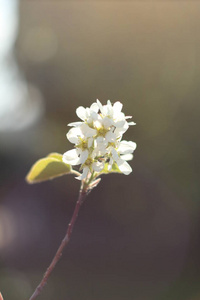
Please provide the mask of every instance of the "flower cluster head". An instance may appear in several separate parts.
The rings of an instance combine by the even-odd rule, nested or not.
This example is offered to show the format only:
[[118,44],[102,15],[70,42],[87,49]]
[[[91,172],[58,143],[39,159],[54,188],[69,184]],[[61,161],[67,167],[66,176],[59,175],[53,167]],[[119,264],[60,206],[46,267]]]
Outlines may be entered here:
[[122,140],[122,136],[126,132],[130,125],[135,125],[135,122],[128,122],[127,119],[133,118],[130,116],[126,116],[122,111],[123,105],[118,101],[113,104],[108,100],[106,105],[102,105],[98,99],[96,102],[92,104],[88,109],[81,106],[77,108],[76,113],[81,120],[80,122],[74,122],[67,125],[72,127],[67,134],[67,139],[74,144],[75,148],[64,153],[63,156],[63,161],[68,164],[73,165],[81,165],[79,170],[83,171],[81,175],[75,178],[82,180],[94,173],[97,175],[106,167],[108,171],[112,170],[113,164],[116,164],[121,172],[126,175],[130,174],[132,170],[130,166],[127,162],[133,158],[132,154],[136,147],[136,142]]

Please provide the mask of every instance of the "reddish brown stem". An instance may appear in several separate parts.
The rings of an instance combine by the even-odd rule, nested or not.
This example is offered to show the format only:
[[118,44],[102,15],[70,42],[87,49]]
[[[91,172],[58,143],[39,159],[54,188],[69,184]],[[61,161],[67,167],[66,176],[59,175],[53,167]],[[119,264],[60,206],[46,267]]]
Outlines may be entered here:
[[51,263],[46,271],[43,278],[40,283],[35,290],[33,294],[30,298],[29,300],[34,300],[41,292],[46,284],[49,277],[62,255],[63,250],[68,243],[70,239],[73,228],[79,212],[81,206],[85,198],[86,194],[86,189],[81,189],[79,195],[73,214],[70,222],[68,226],[66,234],[59,247]]

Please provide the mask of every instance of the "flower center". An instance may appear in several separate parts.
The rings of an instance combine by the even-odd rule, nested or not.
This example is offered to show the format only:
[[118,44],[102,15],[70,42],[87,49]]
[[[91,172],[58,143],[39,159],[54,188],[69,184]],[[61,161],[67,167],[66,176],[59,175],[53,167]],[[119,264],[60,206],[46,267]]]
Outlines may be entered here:
[[114,142],[109,142],[107,147],[111,147],[115,148],[116,146]]
[[108,129],[105,128],[105,127],[101,127],[97,129],[97,136],[101,136],[105,137],[106,133],[110,130]]
[[92,165],[94,161],[91,157],[88,157],[86,161],[81,165],[80,170],[83,170],[84,167],[88,167],[90,170],[91,173],[93,171],[92,166]]
[[81,149],[83,151],[87,149],[88,149],[88,144],[87,140],[86,140],[79,138],[80,140],[80,142],[76,147]]

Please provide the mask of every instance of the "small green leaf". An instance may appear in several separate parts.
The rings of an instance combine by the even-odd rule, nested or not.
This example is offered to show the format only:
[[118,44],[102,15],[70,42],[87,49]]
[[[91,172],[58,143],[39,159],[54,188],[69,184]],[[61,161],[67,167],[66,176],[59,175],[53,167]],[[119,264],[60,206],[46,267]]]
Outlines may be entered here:
[[31,184],[40,182],[44,181],[67,174],[71,173],[72,169],[70,165],[66,164],[62,161],[62,155],[57,153],[51,153],[45,158],[43,158],[39,160],[34,164],[26,177],[27,182]]
[[104,169],[101,171],[101,174],[117,173],[122,173],[119,169],[117,164],[115,163],[113,163],[112,168],[111,170],[108,170],[108,163],[105,163]]
[[46,157],[49,157],[57,159],[60,161],[62,161],[62,159],[63,155],[59,153],[54,152],[47,155],[49,156]]

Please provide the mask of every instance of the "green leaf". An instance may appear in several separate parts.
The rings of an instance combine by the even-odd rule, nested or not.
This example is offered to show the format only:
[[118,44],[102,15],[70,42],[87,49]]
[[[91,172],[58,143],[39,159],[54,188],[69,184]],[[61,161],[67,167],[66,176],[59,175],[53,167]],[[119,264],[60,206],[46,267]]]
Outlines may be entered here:
[[59,153],[54,152],[47,155],[49,156],[46,157],[49,157],[57,159],[60,161],[62,161],[62,159],[63,155]]
[[108,170],[108,163],[105,163],[104,169],[101,171],[101,174],[117,173],[122,173],[119,169],[117,164],[115,163],[113,163],[112,168],[111,170]]
[[34,164],[26,177],[27,182],[31,184],[40,182],[55,178],[63,175],[71,173],[72,169],[70,165],[66,164],[62,161],[62,155],[58,153],[51,153],[45,158],[43,158],[39,160]]

